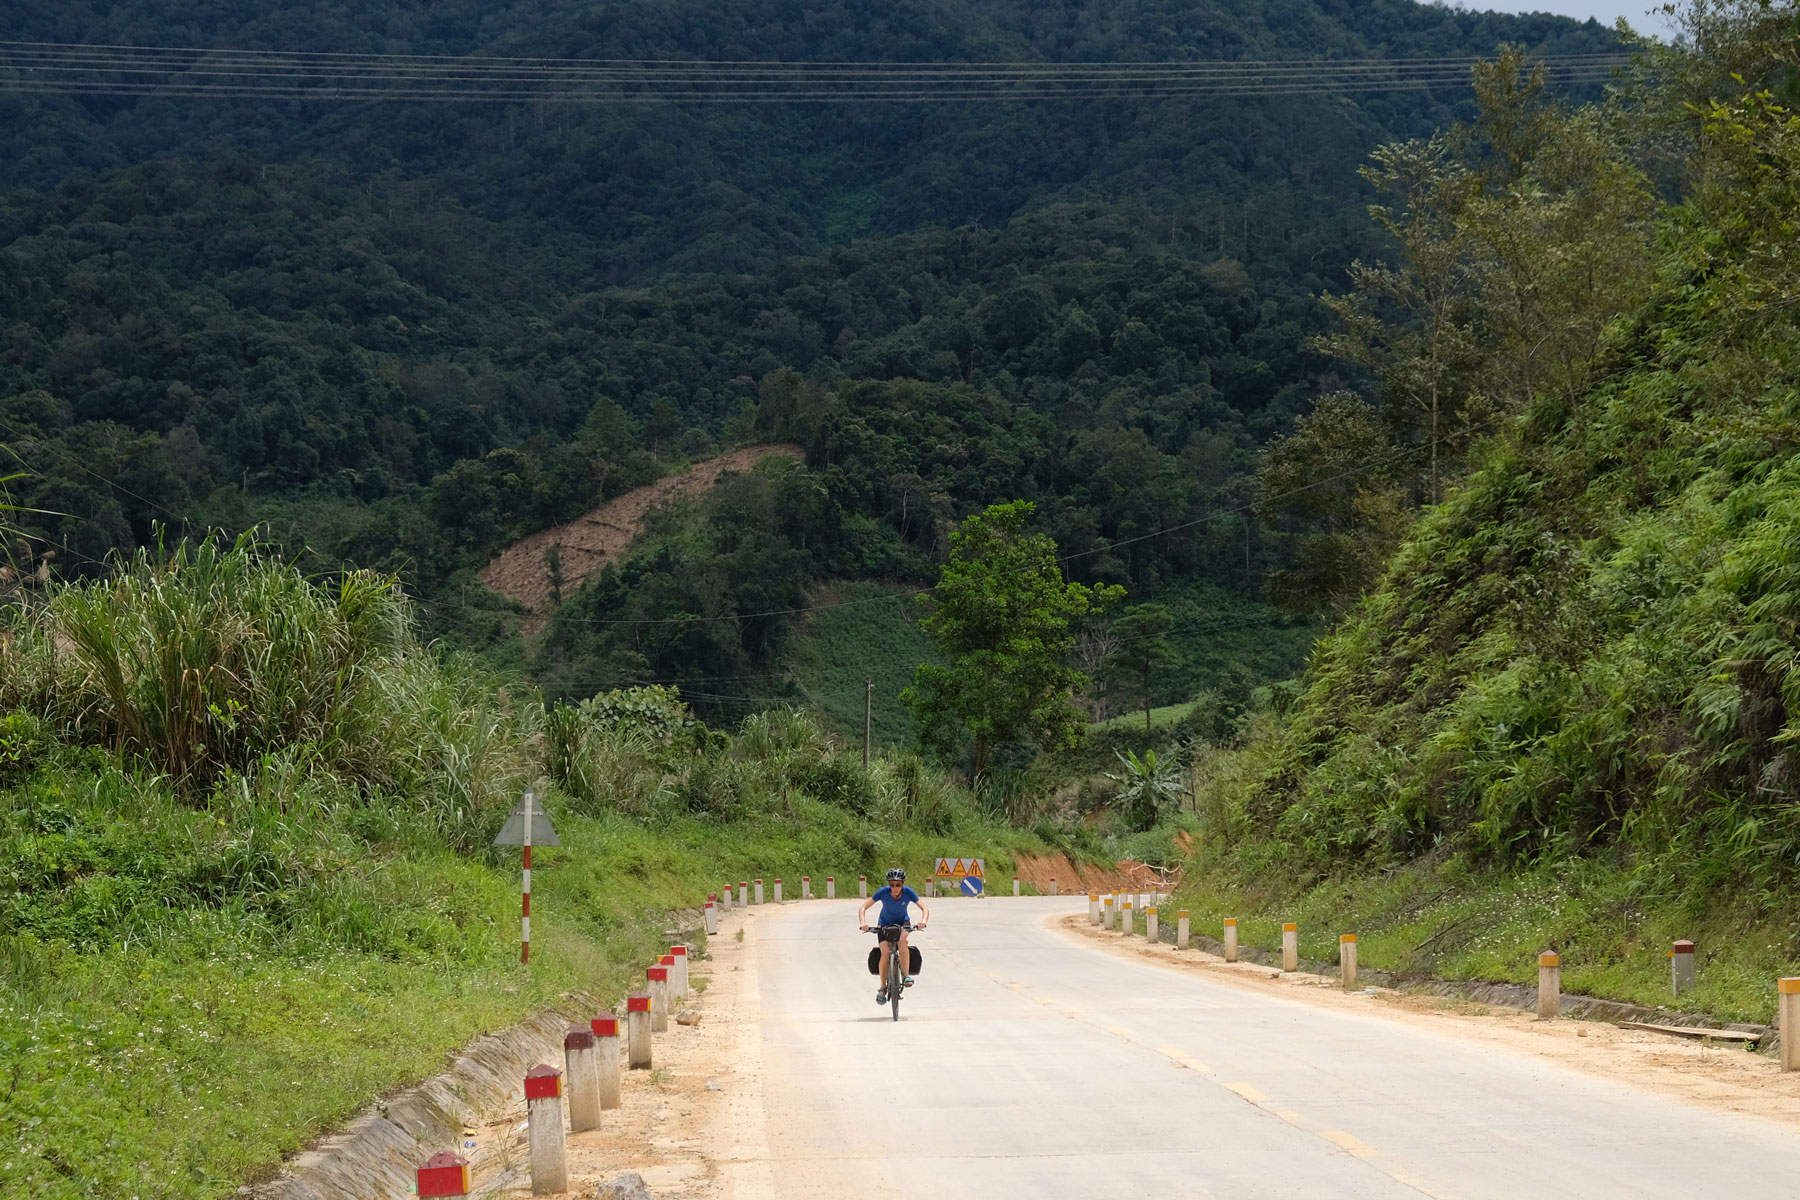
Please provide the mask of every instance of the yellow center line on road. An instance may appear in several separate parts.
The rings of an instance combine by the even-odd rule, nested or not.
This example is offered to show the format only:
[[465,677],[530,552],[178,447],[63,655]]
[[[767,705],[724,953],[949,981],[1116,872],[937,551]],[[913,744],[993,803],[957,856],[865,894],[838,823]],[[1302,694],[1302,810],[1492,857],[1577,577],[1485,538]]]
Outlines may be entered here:
[[1262,1103],[1270,1098],[1248,1082],[1234,1082],[1225,1084],[1227,1089],[1237,1094],[1242,1098],[1253,1103]]
[[1334,1130],[1322,1132],[1319,1136],[1337,1145],[1354,1157],[1363,1158],[1371,1158],[1377,1156],[1377,1151],[1347,1132]]

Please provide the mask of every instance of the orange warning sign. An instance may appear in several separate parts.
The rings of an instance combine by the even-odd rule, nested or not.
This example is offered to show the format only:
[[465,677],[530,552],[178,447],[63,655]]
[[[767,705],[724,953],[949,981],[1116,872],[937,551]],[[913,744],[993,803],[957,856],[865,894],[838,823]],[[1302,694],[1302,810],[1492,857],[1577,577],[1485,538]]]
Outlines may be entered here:
[[953,860],[946,858],[938,858],[935,873],[941,876],[949,876],[952,872],[952,866]]
[[956,879],[971,877],[979,879],[985,878],[985,861],[977,858],[960,858],[952,859],[945,857],[937,860],[936,875]]

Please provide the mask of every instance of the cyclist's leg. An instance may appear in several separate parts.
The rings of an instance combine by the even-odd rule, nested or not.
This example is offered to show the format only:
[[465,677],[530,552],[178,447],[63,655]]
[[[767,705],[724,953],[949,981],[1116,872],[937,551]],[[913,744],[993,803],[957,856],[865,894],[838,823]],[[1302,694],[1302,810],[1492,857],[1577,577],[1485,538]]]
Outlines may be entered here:
[[879,983],[877,998],[877,1004],[885,1003],[887,999],[889,962],[889,956],[893,944],[885,940],[879,941],[880,957],[877,976]]
[[907,986],[912,984],[913,978],[909,972],[910,964],[910,946],[909,941],[910,929],[902,929],[896,952],[902,956],[900,962],[900,973],[903,977]]

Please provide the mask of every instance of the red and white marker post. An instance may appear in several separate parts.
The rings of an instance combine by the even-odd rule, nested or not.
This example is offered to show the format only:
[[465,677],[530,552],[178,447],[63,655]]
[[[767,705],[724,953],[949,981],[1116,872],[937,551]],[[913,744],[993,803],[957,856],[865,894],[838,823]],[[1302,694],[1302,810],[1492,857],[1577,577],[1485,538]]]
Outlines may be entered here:
[[621,1103],[620,1066],[620,1034],[618,1018],[610,1012],[604,1012],[590,1021],[590,1028],[596,1040],[596,1063],[601,1109],[618,1109]]
[[560,842],[547,816],[538,808],[535,790],[528,788],[494,841],[494,845],[520,845],[522,849],[521,953],[521,965],[529,964],[531,878],[533,845],[558,846]]
[[528,788],[524,795],[524,803],[522,887],[521,965],[527,965],[529,961],[531,870],[532,844],[531,833],[534,792]]
[[568,1191],[566,1144],[562,1107],[562,1073],[547,1064],[539,1064],[528,1072],[525,1078],[525,1094],[527,1102],[530,1173],[533,1195],[553,1195]]

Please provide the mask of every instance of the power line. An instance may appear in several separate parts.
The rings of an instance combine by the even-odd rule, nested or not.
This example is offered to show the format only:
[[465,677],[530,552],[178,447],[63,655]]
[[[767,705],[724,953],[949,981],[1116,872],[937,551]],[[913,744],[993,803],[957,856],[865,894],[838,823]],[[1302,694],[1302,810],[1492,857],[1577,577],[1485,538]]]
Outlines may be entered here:
[[[0,41],[0,90],[29,93],[150,95],[282,100],[533,103],[763,103],[995,101],[1347,94],[1469,85],[1473,59],[1458,57],[1343,59],[1044,62],[902,62],[570,59],[266,51]],[[1544,56],[1536,62],[1556,81],[1575,84],[1599,82],[1632,59],[1626,52]]]

